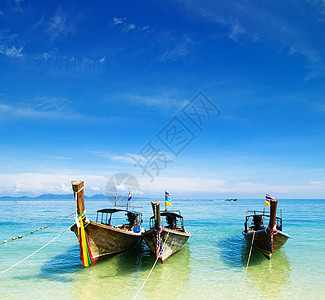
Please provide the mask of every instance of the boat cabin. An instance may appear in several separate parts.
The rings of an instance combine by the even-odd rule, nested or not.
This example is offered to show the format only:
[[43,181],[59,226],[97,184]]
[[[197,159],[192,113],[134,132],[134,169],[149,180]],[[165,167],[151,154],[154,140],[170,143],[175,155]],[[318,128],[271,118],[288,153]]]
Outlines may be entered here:
[[[132,210],[129,210],[113,208],[111,209],[102,209],[97,211],[96,220],[96,222],[104,225],[111,226],[116,228],[123,229],[135,232],[136,233],[140,233],[141,231],[141,226],[143,219],[143,213]],[[122,225],[112,226],[112,215],[119,212],[125,212],[126,220],[128,223]]]
[[[264,211],[247,211],[244,226],[245,224],[245,232],[256,231],[264,229],[266,229],[269,223],[270,215],[270,214]],[[282,231],[282,212],[280,209],[281,217],[276,217],[276,229]]]
[[[183,231],[184,231],[184,221],[179,210],[176,210],[172,211],[164,211],[160,212],[160,216],[163,217],[165,217],[165,221],[167,221],[163,225],[167,228]],[[150,219],[150,228],[153,228],[155,225],[155,219],[153,215]]]

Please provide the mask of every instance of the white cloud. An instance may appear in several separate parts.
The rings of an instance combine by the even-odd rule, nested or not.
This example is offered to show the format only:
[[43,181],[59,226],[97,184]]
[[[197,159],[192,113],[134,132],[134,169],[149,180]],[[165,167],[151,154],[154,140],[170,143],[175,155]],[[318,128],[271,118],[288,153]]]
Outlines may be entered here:
[[[265,183],[247,182],[232,183],[223,179],[213,179],[198,177],[158,177],[152,182],[148,181],[146,177],[138,175],[137,179],[140,183],[141,195],[148,197],[155,197],[161,194],[164,190],[168,190],[174,197],[183,198],[189,197],[194,198],[208,199],[225,198],[229,195],[233,195],[239,198],[263,198],[266,192],[278,198],[322,198],[325,191],[325,182],[317,183],[308,183],[300,185],[273,185]],[[57,194],[63,194],[72,193],[71,186],[71,180],[85,180],[85,195],[91,195],[97,193],[105,194],[106,185],[109,178],[99,175],[88,174],[83,172],[68,173],[64,171],[64,174],[52,173],[28,173],[6,174],[0,174],[0,195],[32,195],[36,196],[42,194],[50,193]]]
[[186,35],[183,35],[181,39],[176,39],[175,37],[173,42],[172,42],[168,39],[167,45],[168,45],[167,49],[165,49],[158,59],[158,61],[163,62],[167,61],[169,60],[174,61],[180,58],[184,58],[188,57],[191,52],[191,48],[194,43],[192,39]]
[[185,101],[176,99],[169,93],[164,93],[158,96],[149,96],[127,95],[123,95],[123,98],[128,99],[130,102],[155,108],[163,109],[168,111],[172,109],[174,110],[176,109],[180,110],[184,107],[185,103]]
[[41,54],[36,55],[28,57],[38,61],[45,61],[47,68],[51,66],[52,68],[57,69],[62,73],[62,70],[65,70],[64,74],[69,74],[73,71],[73,74],[86,72],[88,74],[91,72],[95,73],[100,72],[105,70],[105,66],[107,61],[106,56],[92,57],[79,57],[72,55],[73,56],[66,55],[62,55],[58,54],[58,48],[54,48],[53,50],[41,53]]
[[0,45],[0,53],[5,55],[9,57],[23,57],[23,52],[22,54],[23,47],[17,48],[13,45],[11,47],[3,46],[5,45]]
[[60,156],[47,156],[47,158],[57,160],[69,160],[72,158]]
[[235,41],[237,41],[239,36],[244,33],[245,33],[245,31],[242,27],[241,25],[236,23],[237,24],[232,24],[231,27],[231,32],[229,34],[229,38],[230,38]]
[[77,18],[70,18],[72,17],[68,15],[68,13],[63,10],[60,6],[55,12],[55,13],[47,25],[47,32],[51,35],[52,39],[56,39],[62,36],[66,37],[71,34],[75,32],[76,28]]
[[[269,46],[277,47],[281,52],[284,49],[290,49],[289,54],[297,54],[304,58],[306,66],[311,70],[305,79],[307,80],[314,77],[325,76],[324,48],[322,48],[320,42],[323,30],[322,26],[324,21],[324,1],[307,1],[302,7],[297,1],[281,2],[277,2],[271,7],[259,1],[255,2],[229,1],[206,1],[191,0],[184,2],[185,7],[204,22],[210,22],[219,24],[227,28],[229,32],[228,37],[241,44],[254,42],[267,43],[268,48]],[[296,19],[297,15],[301,16]]]
[[9,118],[40,118],[63,119],[78,119],[82,117],[82,116],[76,113],[72,112],[70,108],[71,102],[64,98],[41,98],[36,100],[28,102],[17,103],[17,105],[9,105],[0,103],[0,113],[2,119]]
[[0,112],[6,112],[4,113],[9,112],[12,110],[12,107],[7,105],[0,104]]
[[107,180],[105,177],[101,176],[90,175],[79,173],[64,174],[64,175],[55,173],[51,174],[41,173],[19,173],[15,174],[0,174],[0,195],[32,195],[37,196],[37,195],[50,193],[57,194],[63,194],[72,193],[71,182],[73,180],[84,180],[86,185],[85,187],[86,193],[91,194],[98,191],[103,187],[105,187]]
[[123,20],[119,18],[114,17],[113,19],[114,25],[122,24],[123,22]]
[[128,153],[124,155],[115,155],[111,153],[103,151],[91,150],[87,150],[87,152],[88,152],[95,156],[107,159],[107,160],[120,162],[134,164],[134,162],[133,157],[137,157],[136,156],[135,154]]
[[137,28],[136,27],[136,25],[131,23],[130,24],[129,23],[127,27],[129,30]]
[[142,26],[143,27],[138,27],[136,24],[127,22],[127,19],[125,18],[122,19],[122,18],[113,17],[113,22],[114,26],[119,26],[122,30],[123,33],[127,33],[132,30],[136,30],[138,32],[151,32],[151,31],[148,25]]

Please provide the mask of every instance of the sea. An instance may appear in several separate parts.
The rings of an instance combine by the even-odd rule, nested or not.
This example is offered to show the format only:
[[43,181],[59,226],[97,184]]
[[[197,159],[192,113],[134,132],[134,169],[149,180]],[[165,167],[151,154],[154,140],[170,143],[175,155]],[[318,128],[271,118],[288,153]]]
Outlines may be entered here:
[[[268,260],[261,254],[253,249],[249,260],[250,247],[245,241],[242,235],[246,210],[263,210],[264,199],[239,199],[235,202],[229,202],[224,199],[199,200],[189,199],[180,200],[173,199],[171,209],[179,209],[184,217],[185,227],[192,233],[186,245],[181,251],[169,258],[165,264],[157,263],[149,277],[149,273],[155,263],[155,258],[143,241],[129,250],[101,261],[87,268],[82,265],[79,255],[79,246],[76,236],[68,228],[74,223],[74,219],[75,203],[72,195],[71,201],[29,201],[6,199],[0,202],[0,299],[135,299],[165,299],[325,299],[325,200],[305,199],[279,199],[278,208],[282,210],[283,230],[291,236],[285,245]],[[111,207],[111,202],[100,200],[85,201],[88,219],[96,220],[96,210]],[[144,208],[144,228],[149,229],[149,219],[152,215],[150,199],[138,199],[136,205]]]

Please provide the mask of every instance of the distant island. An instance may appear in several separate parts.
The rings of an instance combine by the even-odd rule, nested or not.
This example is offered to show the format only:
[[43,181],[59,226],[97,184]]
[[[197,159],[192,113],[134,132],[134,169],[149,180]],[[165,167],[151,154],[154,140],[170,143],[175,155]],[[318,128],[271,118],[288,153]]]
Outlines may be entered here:
[[[0,197],[0,201],[15,201],[20,200],[20,201],[24,200],[24,201],[45,200],[73,200],[75,196],[71,193],[72,194],[43,194],[39,196],[32,197],[28,196],[4,196]],[[94,194],[96,195],[90,196],[85,195],[84,198],[88,200],[107,200],[107,196],[103,194]]]

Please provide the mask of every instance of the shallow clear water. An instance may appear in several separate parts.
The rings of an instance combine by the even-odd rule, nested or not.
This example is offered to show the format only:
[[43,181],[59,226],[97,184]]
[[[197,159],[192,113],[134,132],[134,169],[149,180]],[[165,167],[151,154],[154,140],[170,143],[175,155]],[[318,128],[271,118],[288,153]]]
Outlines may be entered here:
[[[170,258],[165,265],[158,263],[137,299],[152,299],[160,296],[166,299],[180,299],[184,298],[203,299],[217,298],[234,299],[239,295],[239,299],[270,299],[274,298],[293,299],[324,299],[325,291],[325,200],[279,200],[278,208],[283,210],[283,231],[291,235],[285,246],[268,261],[254,249],[241,292],[238,294],[245,271],[249,249],[242,236],[244,218],[247,210],[263,208],[263,200],[240,200],[236,202],[228,202],[221,200],[173,200],[173,208],[181,210],[185,220],[185,225],[192,235],[184,249]],[[51,299],[57,298],[78,299],[118,299],[133,298],[147,276],[155,260],[146,245],[142,243],[125,252],[102,261],[87,269],[82,266],[79,256],[77,239],[71,231],[67,231],[52,243],[19,265],[0,276],[0,299],[30,298]],[[0,245],[0,273],[43,246],[74,222],[72,217],[65,218],[75,210],[73,196],[71,201],[0,201],[0,242],[23,234],[23,238]],[[90,219],[95,220],[97,209],[109,207],[110,203],[102,201],[86,201],[87,214]],[[137,201],[137,205],[144,205],[144,226],[148,228],[148,220],[151,215],[150,200]],[[33,230],[41,228],[48,224],[48,228],[29,234]]]

